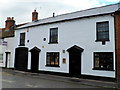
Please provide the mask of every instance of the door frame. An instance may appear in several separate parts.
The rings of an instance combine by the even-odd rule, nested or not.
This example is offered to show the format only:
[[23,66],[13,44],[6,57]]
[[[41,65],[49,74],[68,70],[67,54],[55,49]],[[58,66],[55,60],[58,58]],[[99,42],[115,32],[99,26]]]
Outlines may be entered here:
[[[34,72],[32,73],[37,72],[38,72],[39,67],[39,54],[41,50],[39,48],[35,47],[30,50],[31,54],[31,72]],[[38,69],[36,71],[35,68],[33,68],[32,62],[34,62],[36,64],[37,61],[37,65],[35,65]],[[33,58],[33,57],[35,54],[35,52],[37,56],[38,55],[36,60],[34,59]],[[34,54],[33,54],[33,53],[34,53]]]
[[[82,53],[84,50],[84,49],[76,45],[73,46],[68,49],[67,50],[69,54],[69,75],[72,76],[80,76],[81,75],[81,62],[82,58]],[[71,68],[70,64],[71,66],[72,61],[70,60],[72,60],[71,56],[72,58],[72,54],[74,58],[75,57],[78,58],[75,56],[79,56],[78,60],[79,59],[80,59],[79,63],[80,61],[80,64],[77,64],[80,65],[80,69],[80,70],[77,71],[80,71],[80,72],[79,74],[75,74],[79,72],[74,73],[70,73],[72,72]],[[78,67],[79,67],[79,66],[78,66]]]

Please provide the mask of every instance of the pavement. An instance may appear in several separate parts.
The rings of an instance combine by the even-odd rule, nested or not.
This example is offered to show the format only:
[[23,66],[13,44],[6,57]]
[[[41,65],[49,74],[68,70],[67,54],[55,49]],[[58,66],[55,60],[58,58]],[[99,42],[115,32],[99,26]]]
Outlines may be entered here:
[[[73,77],[68,77],[62,76],[52,75],[46,74],[36,73],[26,72],[14,70],[8,69],[3,69],[2,74],[3,78],[2,82],[3,80],[3,82],[4,83],[8,80],[6,79],[11,79],[7,76],[11,77],[9,76],[12,75],[14,76],[14,80],[12,76],[12,78],[13,82],[11,81],[12,82],[8,81],[10,82],[8,83],[14,83],[15,77],[18,78],[19,75],[19,78],[23,77],[22,78],[23,80],[21,81],[20,81],[21,79],[18,81],[20,82],[24,82],[22,81],[25,80],[32,83],[31,85],[30,83],[26,85],[28,85],[28,87],[32,87],[34,86],[35,88],[35,85],[32,86],[33,83],[34,85],[33,81],[33,77],[36,80],[38,80],[45,83],[48,82],[49,82],[49,84],[45,86],[46,85],[42,85],[43,83],[40,84],[43,86],[36,86],[36,88],[39,87],[39,88],[42,87],[42,88],[47,86],[48,88],[52,86],[51,85],[57,84],[56,85],[51,87],[56,88],[63,87],[68,88],[65,86],[69,85],[67,86],[73,88],[75,87],[80,88],[80,87],[82,88],[86,87],[84,88],[88,87],[89,88],[117,88],[117,83],[115,82],[102,81],[98,80],[85,79]],[[35,82],[39,84],[41,82]],[[3,84],[3,86],[4,88],[6,84],[5,85]],[[61,84],[63,85],[61,86],[60,86]],[[59,85],[59,87],[57,87],[58,85]],[[9,86],[9,84],[7,85]],[[46,79],[46,82],[45,81]],[[22,84],[21,85],[22,87]]]

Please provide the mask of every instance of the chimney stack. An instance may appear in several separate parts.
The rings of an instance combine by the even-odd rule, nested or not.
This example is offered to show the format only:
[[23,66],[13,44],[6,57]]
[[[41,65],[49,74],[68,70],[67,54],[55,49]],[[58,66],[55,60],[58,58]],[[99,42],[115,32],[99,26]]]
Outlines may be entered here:
[[38,19],[38,11],[37,13],[35,9],[33,13],[32,11],[32,21],[37,21]]
[[7,20],[5,21],[6,23],[5,29],[7,30],[8,29],[9,30],[13,25],[14,27],[15,22],[14,17],[10,18],[12,17],[7,17]]

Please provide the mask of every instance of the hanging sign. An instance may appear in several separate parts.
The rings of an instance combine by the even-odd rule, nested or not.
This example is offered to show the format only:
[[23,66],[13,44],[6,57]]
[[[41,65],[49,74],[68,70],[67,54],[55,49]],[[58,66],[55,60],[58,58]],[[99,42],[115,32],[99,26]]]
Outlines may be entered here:
[[7,42],[5,41],[3,41],[2,44],[3,46],[7,46]]

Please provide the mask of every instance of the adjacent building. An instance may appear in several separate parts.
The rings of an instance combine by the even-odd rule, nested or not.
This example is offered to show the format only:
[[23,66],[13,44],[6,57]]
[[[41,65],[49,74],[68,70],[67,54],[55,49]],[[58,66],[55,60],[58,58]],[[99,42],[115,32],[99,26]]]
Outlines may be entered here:
[[1,28],[0,31],[0,67],[11,68],[15,68],[11,66],[14,66],[14,52],[13,54],[14,50],[14,32],[15,28],[19,27],[20,26],[24,25],[27,23],[16,25],[15,22],[14,17],[7,17],[7,20],[5,22],[5,28]]

